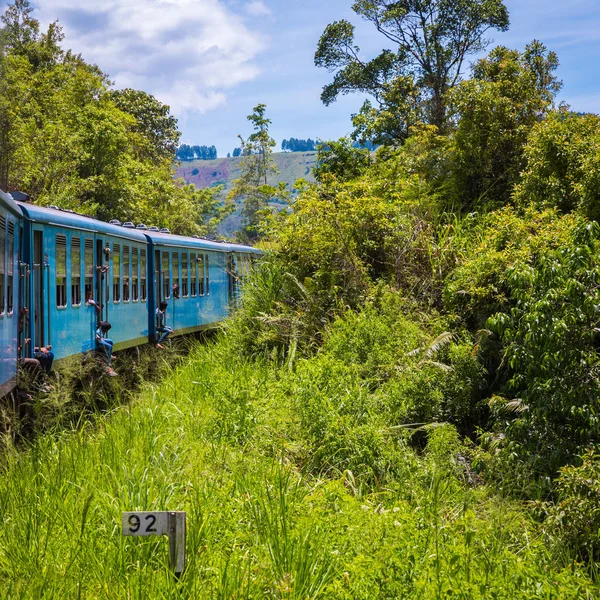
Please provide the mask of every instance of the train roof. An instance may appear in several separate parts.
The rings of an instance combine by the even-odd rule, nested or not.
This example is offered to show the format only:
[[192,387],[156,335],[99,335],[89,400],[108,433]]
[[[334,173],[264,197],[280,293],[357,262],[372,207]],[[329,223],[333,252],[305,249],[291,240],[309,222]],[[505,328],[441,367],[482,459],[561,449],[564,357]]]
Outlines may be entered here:
[[[174,247],[187,247],[222,252],[240,252],[260,255],[264,252],[250,246],[241,245],[167,233],[123,227],[123,226],[104,222],[87,216],[63,209],[38,206],[30,203],[16,202],[8,196],[6,201],[19,214],[23,213],[31,221],[68,228],[107,234],[144,243],[150,240],[155,246]],[[2,200],[7,195],[2,193]]]
[[17,203],[24,215],[32,221],[66,228],[107,234],[144,243],[146,243],[146,239],[142,232],[135,229],[124,228],[121,226],[111,224],[66,210],[62,209],[43,207],[28,203]]
[[11,195],[4,192],[0,189],[0,204],[12,212],[16,215],[20,217],[23,215],[18,205],[14,200]]
[[238,252],[258,254],[263,254],[263,252],[253,247],[230,243],[213,241],[202,238],[198,238],[161,232],[145,231],[146,236],[157,246],[197,248],[221,252]]

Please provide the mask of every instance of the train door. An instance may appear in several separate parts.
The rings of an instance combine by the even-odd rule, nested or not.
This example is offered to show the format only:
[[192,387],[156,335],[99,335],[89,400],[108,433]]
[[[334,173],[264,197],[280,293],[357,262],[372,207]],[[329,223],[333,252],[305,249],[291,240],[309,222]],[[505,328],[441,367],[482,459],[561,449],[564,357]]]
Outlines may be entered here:
[[104,244],[102,239],[96,237],[96,256],[95,301],[101,306],[101,310],[99,314],[99,320],[104,321],[108,321],[109,293],[109,278],[110,246],[108,241]]
[[43,239],[43,231],[39,230],[34,230],[33,235],[33,267],[32,271],[33,289],[33,315],[30,316],[33,319],[34,341],[35,346],[42,347],[48,343],[46,333],[46,319],[49,319],[49,311],[50,291],[47,285],[47,272],[49,275],[49,268],[48,255],[44,252]]
[[155,249],[154,265],[155,283],[155,302],[157,307],[159,305],[162,298],[161,290],[162,286],[161,266],[160,251]]
[[238,269],[236,257],[233,253],[228,256],[228,264],[227,269],[228,281],[229,297],[230,307],[235,308],[237,304],[238,290]]

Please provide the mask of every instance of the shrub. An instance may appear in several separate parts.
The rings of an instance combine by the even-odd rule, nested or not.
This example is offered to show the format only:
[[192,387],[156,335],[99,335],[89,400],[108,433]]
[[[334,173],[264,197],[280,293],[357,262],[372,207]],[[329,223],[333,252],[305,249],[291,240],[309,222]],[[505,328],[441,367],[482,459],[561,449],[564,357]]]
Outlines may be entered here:
[[399,295],[384,289],[380,297],[371,298],[359,313],[347,311],[333,322],[328,330],[322,351],[349,365],[355,365],[363,379],[379,382],[389,379],[395,374],[397,365],[404,360],[409,353],[426,341],[426,335],[416,322],[403,314],[408,308],[407,304]]
[[582,458],[582,464],[578,466],[570,465],[562,468],[556,482],[558,497],[557,503],[549,503],[545,505],[548,528],[560,545],[569,547],[580,557],[586,559],[597,559],[600,548],[600,456],[597,451],[592,449],[585,453]]
[[518,204],[525,206],[532,203],[538,207],[554,207],[564,213],[576,211],[591,219],[600,220],[600,159],[597,150],[600,139],[600,117],[592,114],[578,115],[562,111],[554,114],[536,125],[525,148],[527,166],[522,175],[522,181],[516,188],[515,199]]
[[540,259],[533,265],[520,263],[508,272],[507,280],[512,308],[509,313],[499,313],[489,320],[489,326],[500,338],[505,348],[503,363],[509,379],[505,391],[510,401],[503,405],[513,411],[508,420],[506,410],[498,415],[503,423],[507,419],[505,452],[531,464],[535,473],[551,475],[591,445],[600,443],[599,394],[598,316],[600,309],[600,266],[597,259],[600,231],[596,223],[577,226],[568,244]]
[[509,206],[485,216],[473,229],[471,242],[461,262],[445,281],[443,298],[446,309],[461,315],[472,328],[484,327],[487,318],[496,312],[506,310],[511,306],[510,285],[507,279],[507,270],[518,262],[524,264],[533,264],[548,253],[569,244],[574,230],[584,221],[575,215],[560,217],[556,210],[548,209],[540,211],[529,209],[522,213]]

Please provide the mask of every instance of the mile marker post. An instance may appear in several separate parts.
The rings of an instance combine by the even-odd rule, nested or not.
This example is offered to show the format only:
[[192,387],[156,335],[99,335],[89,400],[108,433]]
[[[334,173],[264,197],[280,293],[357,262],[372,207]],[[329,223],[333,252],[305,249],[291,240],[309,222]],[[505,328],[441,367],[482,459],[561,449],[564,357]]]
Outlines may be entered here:
[[186,513],[182,511],[176,512],[169,512],[168,517],[169,530],[168,534],[169,542],[169,561],[170,567],[174,572],[176,577],[179,577],[185,568],[185,555],[186,533]]
[[177,578],[182,574],[185,568],[186,522],[186,513],[182,511],[160,511],[154,512],[146,511],[122,512],[122,536],[142,536],[167,535],[169,540],[169,565]]

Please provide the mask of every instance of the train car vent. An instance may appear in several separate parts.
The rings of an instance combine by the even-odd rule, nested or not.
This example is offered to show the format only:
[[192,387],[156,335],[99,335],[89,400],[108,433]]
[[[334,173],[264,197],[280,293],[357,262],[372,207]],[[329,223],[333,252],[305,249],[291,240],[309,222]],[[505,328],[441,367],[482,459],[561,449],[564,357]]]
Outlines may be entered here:
[[152,227],[149,227],[148,231],[154,232],[158,232],[159,230],[159,228],[155,226],[150,226]]
[[167,228],[161,228],[160,231],[160,233],[164,233],[169,234],[171,233],[169,229]]
[[131,222],[127,222],[123,223],[122,227],[130,229],[134,229],[135,227],[135,225]]
[[9,194],[15,201],[19,201],[27,203],[27,202],[31,202],[31,198],[28,194],[18,191],[14,191]]
[[121,222],[117,219],[113,219],[109,221],[109,224],[119,226],[121,225]]
[[148,227],[144,224],[142,223],[137,225],[136,229],[141,230],[148,230]]

